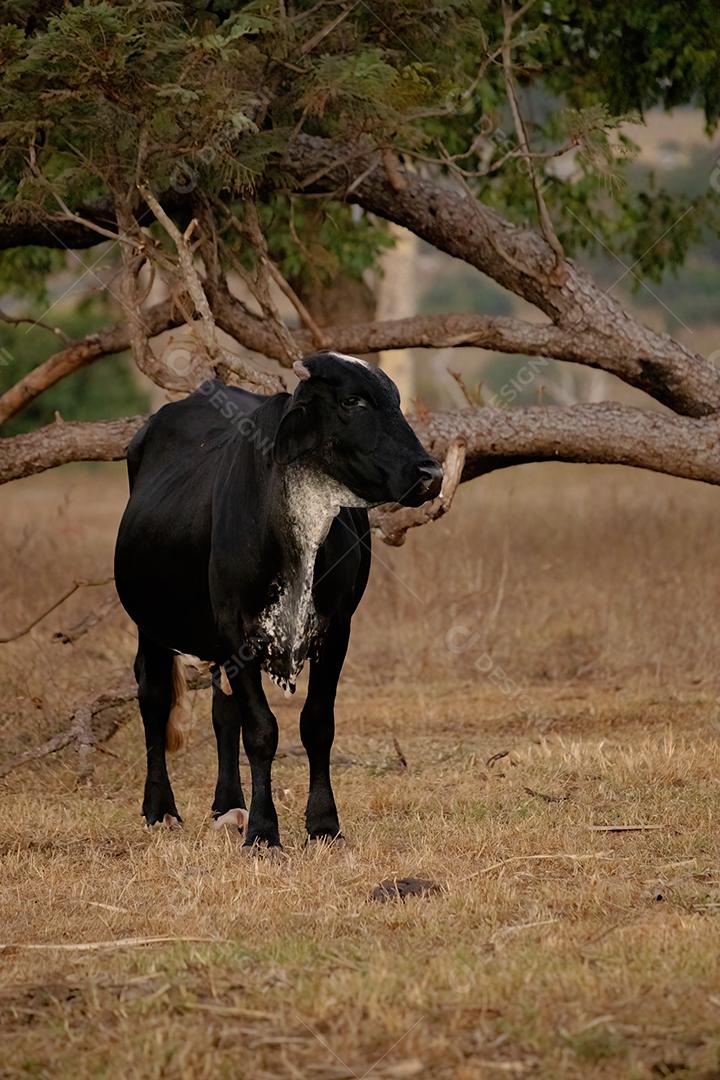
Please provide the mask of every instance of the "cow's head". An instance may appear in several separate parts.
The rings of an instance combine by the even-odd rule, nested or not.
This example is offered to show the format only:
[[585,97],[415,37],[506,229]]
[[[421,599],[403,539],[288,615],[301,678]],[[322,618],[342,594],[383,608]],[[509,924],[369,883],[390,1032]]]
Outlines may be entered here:
[[333,352],[315,353],[294,364],[300,382],[278,428],[274,449],[275,460],[284,464],[304,459],[311,461],[370,505],[393,501],[409,506],[417,506],[439,494],[443,475],[440,465],[426,453],[401,412],[398,388],[384,372],[362,360]]

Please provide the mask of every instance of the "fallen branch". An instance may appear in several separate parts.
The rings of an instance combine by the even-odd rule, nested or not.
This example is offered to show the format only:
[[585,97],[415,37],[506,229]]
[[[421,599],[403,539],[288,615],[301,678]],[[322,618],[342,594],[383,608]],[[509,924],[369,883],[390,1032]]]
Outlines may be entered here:
[[[123,714],[122,709],[137,700],[137,686],[135,680],[126,680],[111,690],[103,692],[77,706],[70,715],[64,729],[39,746],[29,749],[14,757],[0,767],[0,778],[28,763],[40,760],[73,745],[81,755],[80,779],[85,781],[92,771],[89,759],[90,752],[110,740],[129,718],[129,714]],[[188,690],[205,689],[211,685],[210,676],[190,669],[186,673]]]
[[155,937],[135,937],[83,943],[71,943],[59,942],[55,943],[5,942],[0,943],[0,951],[13,950],[30,950],[45,951],[49,950],[74,951],[103,950],[143,946],[154,944],[179,943],[202,943],[223,944],[228,943],[229,939],[209,937],[189,936],[159,936]]

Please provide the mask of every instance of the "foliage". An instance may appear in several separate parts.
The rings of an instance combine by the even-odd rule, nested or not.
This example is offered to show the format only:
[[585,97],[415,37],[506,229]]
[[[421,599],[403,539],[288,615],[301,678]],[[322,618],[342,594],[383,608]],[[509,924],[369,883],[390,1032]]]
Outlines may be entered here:
[[[498,54],[503,28],[499,0],[374,0],[373,4],[206,0],[84,0],[77,2],[14,0],[4,6],[5,25],[0,28],[0,160],[5,176],[0,192],[1,212],[16,220],[36,209],[59,210],[56,195],[75,206],[104,194],[132,191],[137,177],[147,178],[156,191],[238,199],[256,192],[275,228],[271,246],[297,282],[341,269],[357,274],[375,259],[386,242],[382,225],[358,225],[336,200],[294,199],[294,233],[288,212],[278,213],[283,181],[279,156],[292,132],[303,130],[346,142],[362,135],[380,147],[391,145],[409,156],[445,162],[448,154],[481,198],[517,220],[537,220],[526,164],[511,154],[517,145]],[[711,0],[687,7],[673,2],[589,5],[581,0],[548,0],[534,5],[512,30],[515,76],[534,151],[549,155],[536,164],[562,243],[570,250],[608,244],[636,259],[645,234],[688,205],[654,191],[652,198],[620,182],[634,147],[618,124],[634,110],[700,101],[712,128],[720,107],[720,71],[714,47],[720,16]],[[673,228],[673,242],[654,253],[653,273],[681,262],[698,232],[691,218]],[[1,282],[32,269],[33,254],[3,257]],[[570,142],[573,156],[550,156]],[[570,160],[571,173],[557,165]]]

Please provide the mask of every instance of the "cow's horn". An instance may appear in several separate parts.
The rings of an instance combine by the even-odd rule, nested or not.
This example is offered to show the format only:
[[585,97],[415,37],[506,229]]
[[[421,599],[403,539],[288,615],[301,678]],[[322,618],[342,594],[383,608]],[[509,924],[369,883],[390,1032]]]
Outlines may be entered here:
[[293,363],[293,370],[300,380],[308,380],[312,375],[302,360],[298,360]]

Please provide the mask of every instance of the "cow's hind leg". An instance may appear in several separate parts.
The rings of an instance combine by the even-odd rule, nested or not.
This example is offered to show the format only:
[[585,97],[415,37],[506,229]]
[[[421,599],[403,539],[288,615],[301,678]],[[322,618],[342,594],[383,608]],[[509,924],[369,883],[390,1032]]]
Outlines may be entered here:
[[157,645],[141,633],[135,663],[135,673],[138,683],[138,700],[144,726],[147,758],[147,772],[142,809],[147,827],[162,823],[171,826],[180,825],[181,819],[176,806],[166,766],[166,743],[168,720],[173,700],[173,652]]
[[330,758],[334,735],[334,704],[338,681],[345,657],[349,640],[350,622],[349,618],[332,622],[329,627],[318,659],[311,662],[308,695],[301,714],[300,725],[301,739],[308,755],[309,769],[309,792],[306,810],[306,825],[309,841],[342,839],[336,806],[330,779]]
[[236,673],[228,672],[229,680],[241,713],[241,727],[243,744],[250,766],[252,781],[252,797],[244,846],[248,848],[261,845],[270,848],[280,848],[278,821],[271,790],[271,770],[278,743],[278,728],[276,719],[269,707],[263,690],[259,665],[254,662],[246,665]]
[[212,677],[212,720],[217,743],[218,777],[212,809],[218,827],[225,826],[236,827],[244,831],[248,817],[239,773],[239,748],[241,724],[241,712],[235,694],[224,692],[221,682],[221,670],[214,666]]

